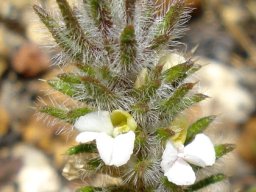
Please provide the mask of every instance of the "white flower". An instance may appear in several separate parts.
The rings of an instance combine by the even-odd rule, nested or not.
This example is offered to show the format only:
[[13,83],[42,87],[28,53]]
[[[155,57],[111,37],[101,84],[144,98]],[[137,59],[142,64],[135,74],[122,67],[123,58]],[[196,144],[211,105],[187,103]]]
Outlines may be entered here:
[[175,146],[175,144],[169,141],[167,142],[166,147],[162,156],[161,166],[164,172],[164,174],[168,179],[171,182],[177,185],[190,185],[194,183],[196,179],[195,173],[189,163],[202,167],[214,165],[216,159],[214,147],[211,141],[206,135],[202,134],[198,134],[195,138],[191,143],[184,147],[183,143]]
[[75,122],[74,127],[81,132],[76,138],[76,142],[85,143],[96,140],[97,149],[101,158],[107,166],[108,165],[121,166],[127,163],[130,157],[133,152],[135,137],[134,131],[137,126],[137,124],[130,114],[124,111],[116,110],[111,113],[107,111],[102,111],[92,112],[83,116],[79,117],[77,121]]

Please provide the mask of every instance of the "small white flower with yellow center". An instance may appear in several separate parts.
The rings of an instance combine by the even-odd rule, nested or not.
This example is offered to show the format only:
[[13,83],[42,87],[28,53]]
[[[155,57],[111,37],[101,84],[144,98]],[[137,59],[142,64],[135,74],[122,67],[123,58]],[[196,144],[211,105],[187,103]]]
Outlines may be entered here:
[[134,132],[138,125],[130,114],[124,111],[120,110],[115,110],[110,113],[107,111],[100,111],[92,112],[78,118],[74,125],[77,130],[81,132],[76,138],[76,141],[80,143],[86,143],[91,141],[96,140],[97,149],[101,158],[104,162],[107,165],[121,166],[127,163],[130,157],[133,152],[135,138],[135,134]]
[[202,134],[198,134],[195,138],[191,143],[184,147],[182,142],[175,143],[171,141],[167,141],[166,147],[162,156],[161,166],[164,172],[164,174],[168,179],[171,182],[177,185],[190,185],[194,183],[196,179],[195,173],[189,163],[201,167],[212,166],[215,162],[216,157],[214,147],[210,139],[206,135]]

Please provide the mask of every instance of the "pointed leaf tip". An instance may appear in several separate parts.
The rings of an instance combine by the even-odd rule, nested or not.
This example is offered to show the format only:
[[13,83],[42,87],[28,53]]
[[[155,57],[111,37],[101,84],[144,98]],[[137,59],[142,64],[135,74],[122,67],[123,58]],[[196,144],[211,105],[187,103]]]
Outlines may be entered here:
[[224,175],[225,174],[220,173],[219,174],[213,175],[202,180],[190,186],[186,189],[185,188],[185,192],[193,192],[208,186],[209,185],[222,181],[228,178]]
[[186,141],[186,144],[190,142],[196,135],[204,131],[216,117],[216,116],[212,115],[214,116],[210,116],[204,117],[198,120],[194,123],[191,125],[190,126],[188,129]]
[[236,148],[236,145],[234,144],[219,144],[221,145],[216,145],[215,148],[216,157],[217,159],[220,158],[228,153],[232,151]]
[[66,152],[67,155],[73,155],[81,153],[92,153],[97,151],[96,146],[95,144],[79,144],[81,145],[74,146],[68,149]]

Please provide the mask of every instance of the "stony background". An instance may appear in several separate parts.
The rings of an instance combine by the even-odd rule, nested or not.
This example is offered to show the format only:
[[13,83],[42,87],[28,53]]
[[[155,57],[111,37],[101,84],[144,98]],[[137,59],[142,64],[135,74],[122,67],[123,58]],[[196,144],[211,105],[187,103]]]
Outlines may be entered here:
[[[41,35],[39,26],[35,16],[32,11],[31,6],[35,1],[31,0],[2,0],[0,8],[0,192],[66,192],[73,191],[75,187],[81,185],[81,181],[67,182],[61,174],[65,159],[64,153],[67,148],[75,143],[71,134],[58,134],[62,126],[49,127],[46,121],[39,121],[34,110],[38,97],[45,98],[45,92],[48,88],[41,79],[48,79],[59,73],[60,69],[51,66],[51,55],[38,46],[45,40]],[[188,51],[199,45],[195,55],[201,64],[206,65],[194,78],[202,80],[199,88],[213,98],[193,108],[192,119],[201,115],[212,114],[219,114],[218,121],[207,131],[213,140],[219,143],[230,142],[238,144],[236,152],[226,159],[225,172],[232,175],[231,180],[232,191],[251,192],[256,192],[256,112],[255,107],[256,97],[256,0],[191,0],[187,3],[196,9],[193,14],[193,18],[189,24],[190,30],[182,40],[188,46],[181,46],[181,50]],[[53,0],[38,0],[37,2],[47,5],[53,5]],[[60,100],[62,95],[56,95]]]

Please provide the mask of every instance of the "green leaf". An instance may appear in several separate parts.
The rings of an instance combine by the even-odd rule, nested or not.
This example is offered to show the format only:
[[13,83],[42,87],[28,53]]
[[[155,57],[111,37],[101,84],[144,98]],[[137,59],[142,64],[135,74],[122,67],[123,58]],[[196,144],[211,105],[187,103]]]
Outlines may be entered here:
[[71,110],[67,113],[67,117],[72,120],[74,120],[79,117],[87,114],[88,113],[92,112],[92,111],[91,109],[86,107],[81,107],[83,108],[79,108]]
[[156,132],[157,132],[158,139],[159,138],[164,141],[165,141],[169,139],[176,134],[175,133],[175,132],[168,128],[159,128],[159,130],[158,128]]
[[171,83],[173,83],[180,80],[180,79],[184,79],[185,76],[186,78],[186,74],[189,69],[193,66],[193,64],[189,62],[185,62],[187,63],[180,64],[172,67],[163,73],[164,78],[166,82]]
[[162,34],[167,34],[174,26],[178,21],[183,13],[185,6],[185,2],[183,1],[178,1],[170,7],[163,20],[159,27],[159,33]]
[[86,163],[90,166],[90,167],[95,168],[99,167],[102,162],[103,161],[99,158],[95,158],[90,160]]
[[191,96],[187,97],[181,99],[180,102],[176,103],[175,106],[170,109],[167,110],[168,119],[169,118],[174,118],[178,115],[183,111],[187,109],[193,105],[198,103],[207,98],[209,97],[205,95],[198,93],[200,94],[195,94]]
[[39,111],[43,113],[45,113],[52,116],[63,120],[67,119],[67,111],[63,110],[62,109],[50,106],[44,106],[40,108],[39,107]]
[[186,142],[185,142],[186,144],[192,141],[192,140],[195,136],[196,135],[204,131],[209,125],[216,117],[217,116],[206,116],[208,117],[204,117],[198,120],[191,125],[190,126],[188,129],[187,134]]
[[58,91],[59,91],[64,94],[70,96],[74,96],[74,95],[76,91],[74,87],[75,86],[71,84],[63,81],[59,79],[55,79],[57,80],[49,80],[48,83],[51,87]]
[[45,113],[56,118],[63,120],[69,123],[74,123],[75,120],[79,117],[87,114],[88,113],[92,112],[92,110],[86,107],[81,108],[73,109],[69,111],[58,108],[51,106],[42,106],[44,107],[40,107],[39,110],[40,112]]
[[127,16],[126,21],[128,23],[133,23],[134,17],[135,5],[135,1],[137,0],[125,0],[125,6],[126,18]]
[[111,29],[113,24],[112,21],[111,12],[108,5],[105,1],[99,0],[87,0],[87,2],[84,2],[89,4],[91,17],[92,17],[95,23],[99,29],[103,34],[103,35],[106,39],[109,33],[110,27]]
[[76,190],[76,192],[104,192],[102,191],[107,192],[135,192],[135,190],[132,190],[124,186],[113,186],[101,188],[97,187],[86,186]]
[[176,107],[179,102],[180,104],[180,102],[189,91],[190,90],[192,89],[195,84],[193,83],[185,83],[187,84],[183,84],[176,89],[176,90],[170,98],[164,102],[162,106],[167,109],[169,109],[167,110],[174,109],[175,111],[175,107]]
[[192,185],[186,189],[185,188],[185,192],[191,192],[196,191],[203,188],[208,186],[209,185],[222,181],[228,178],[225,175],[221,174],[215,174],[217,175],[213,175],[202,180]]
[[71,55],[78,61],[82,61],[80,60],[82,57],[81,52],[78,51],[73,49],[72,40],[72,38],[71,40],[69,34],[67,31],[61,30],[62,28],[58,22],[54,19],[42,8],[36,5],[34,5],[33,8],[35,12],[39,17],[44,24],[52,35],[57,44],[63,49],[63,51],[69,55]]
[[153,79],[155,80],[150,80],[148,81],[143,85],[139,88],[135,90],[135,96],[141,100],[142,101],[147,101],[156,94],[157,89],[161,86],[161,81],[157,79]]
[[200,93],[196,93],[198,94],[195,94],[191,96],[184,99],[184,103],[188,106],[192,106],[194,104],[204,100],[210,97],[207,97],[209,96]]
[[[90,51],[94,51],[97,50],[97,47],[85,36],[89,33],[85,31],[81,28],[81,27],[69,4],[67,1],[68,0],[56,0],[62,15],[67,28],[68,29],[70,33],[69,33],[73,43],[75,42],[77,47],[79,47],[80,51],[85,53],[86,52],[92,55],[92,52]],[[74,41],[73,39],[75,38],[76,40]]]
[[153,49],[158,49],[162,47],[164,45],[168,43],[171,38],[174,38],[171,36],[171,32],[173,28],[178,22],[182,16],[184,11],[185,6],[185,2],[183,1],[179,1],[177,2],[171,6],[167,13],[164,15],[164,19],[162,21],[159,26],[158,33],[155,37],[151,44],[150,48]]
[[81,71],[85,73],[89,76],[94,76],[96,72],[95,71],[95,67],[90,66],[92,65],[86,64],[76,64],[76,65]]
[[160,35],[156,37],[155,37],[150,46],[150,49],[158,49],[162,46],[168,43],[171,38],[169,35],[163,34],[165,35]]
[[182,187],[179,186],[172,183],[168,181],[167,177],[165,177],[162,179],[162,183],[165,187],[167,189],[171,192],[183,192],[183,191]]
[[137,51],[136,49],[136,45],[137,43],[135,37],[135,30],[133,25],[127,25],[123,30],[120,37],[120,58],[121,62],[124,66],[124,69],[130,69],[130,66],[134,64],[136,56]]
[[[95,97],[100,96],[98,97],[102,96],[97,94],[105,94],[109,96],[114,96],[114,92],[109,89],[108,87],[103,84],[102,83],[100,80],[93,77],[88,76],[84,76],[82,77],[81,78],[82,83],[88,87],[89,89],[89,87],[93,88],[93,89],[92,93],[93,92]],[[89,90],[90,89],[86,90],[89,91]]]
[[60,74],[59,73],[58,78],[65,82],[74,84],[78,84],[81,83],[80,77],[74,74],[70,73],[63,73],[65,74]]
[[67,155],[73,155],[81,153],[92,153],[97,152],[97,149],[95,144],[79,144],[81,145],[74,146],[68,149],[66,152]]
[[221,145],[216,145],[215,148],[216,158],[218,159],[230,152],[234,150],[236,146],[233,144],[219,144]]
[[86,187],[82,187],[76,190],[76,192],[90,192],[103,191],[101,190],[100,189],[100,188],[93,187],[87,186]]

